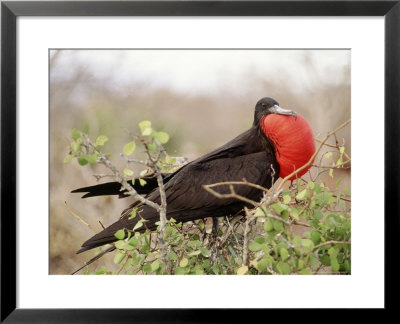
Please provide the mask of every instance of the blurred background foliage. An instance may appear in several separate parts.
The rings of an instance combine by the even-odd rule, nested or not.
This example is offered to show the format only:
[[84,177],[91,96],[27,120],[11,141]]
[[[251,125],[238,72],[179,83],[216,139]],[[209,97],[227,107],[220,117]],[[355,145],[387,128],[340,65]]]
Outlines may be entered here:
[[[66,201],[70,208],[100,232],[100,220],[105,227],[115,221],[128,203],[126,199],[107,197],[81,199],[79,194],[70,194],[71,190],[97,183],[93,175],[107,173],[101,166],[93,165],[82,168],[76,161],[65,165],[63,161],[68,152],[72,128],[87,131],[94,140],[101,133],[110,139],[103,150],[114,155],[113,163],[122,170],[126,163],[119,155],[125,143],[129,142],[129,131],[136,132],[138,123],[143,120],[151,120],[155,128],[167,132],[171,137],[165,148],[170,155],[186,157],[191,160],[225,143],[250,127],[256,102],[266,95],[277,100],[283,108],[295,110],[309,120],[317,138],[323,138],[328,132],[350,118],[351,106],[350,50],[51,50],[49,59],[50,79],[50,229],[49,274],[69,274],[93,256],[96,250],[78,255],[74,253],[93,233],[68,213],[64,203]],[[337,134],[341,146],[345,140],[346,151],[351,155],[350,126]],[[341,187],[350,188],[350,169],[334,171],[342,178]],[[116,268],[110,255],[100,261],[110,269]],[[329,186],[330,178],[327,173],[323,178]],[[102,182],[111,181],[106,178]]]

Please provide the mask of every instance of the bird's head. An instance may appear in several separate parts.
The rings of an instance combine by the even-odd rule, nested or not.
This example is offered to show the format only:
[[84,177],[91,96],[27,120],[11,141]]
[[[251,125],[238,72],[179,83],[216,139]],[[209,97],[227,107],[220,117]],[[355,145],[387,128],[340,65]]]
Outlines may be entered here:
[[280,107],[278,102],[272,98],[266,97],[264,97],[258,101],[255,107],[254,121],[253,125],[259,125],[261,118],[269,114],[275,114],[292,116],[296,119],[297,119],[297,115],[295,111],[291,110],[284,109]]

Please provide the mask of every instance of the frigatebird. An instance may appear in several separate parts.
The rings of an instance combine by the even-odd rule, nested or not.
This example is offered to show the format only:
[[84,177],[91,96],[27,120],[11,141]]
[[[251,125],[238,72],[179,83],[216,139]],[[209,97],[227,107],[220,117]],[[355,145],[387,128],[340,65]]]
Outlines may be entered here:
[[[314,137],[310,126],[305,119],[294,111],[281,108],[276,100],[266,97],[259,100],[255,107],[253,126],[224,145],[204,155],[185,165],[172,174],[165,175],[163,179],[167,201],[167,219],[172,217],[178,222],[186,222],[211,217],[217,217],[234,215],[251,205],[235,198],[219,198],[205,190],[203,186],[221,182],[246,181],[269,189],[279,176],[283,178],[304,165],[311,157],[315,151]],[[159,220],[159,215],[156,210],[149,206],[134,202],[122,212],[121,217],[114,223],[83,243],[79,253],[116,241],[115,233],[121,229],[132,229],[140,218],[147,219],[146,226],[150,231],[156,229],[156,224]],[[71,192],[87,192],[82,198],[104,195],[114,195],[125,196],[118,181],[77,189]],[[156,178],[148,178],[145,186],[135,185],[135,189],[150,200],[160,204],[160,194]],[[260,189],[245,185],[234,185],[234,189],[237,194],[255,201],[259,201],[264,193]],[[141,217],[131,218],[131,210],[137,207]],[[220,193],[228,193],[229,188],[225,186],[214,189]],[[307,172],[307,168],[296,174],[297,178]]]

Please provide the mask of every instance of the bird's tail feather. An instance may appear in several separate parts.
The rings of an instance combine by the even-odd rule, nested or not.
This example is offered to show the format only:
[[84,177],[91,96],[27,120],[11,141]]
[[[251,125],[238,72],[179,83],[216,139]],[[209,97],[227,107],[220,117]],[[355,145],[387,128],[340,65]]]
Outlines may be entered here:
[[[99,196],[110,195],[117,195],[121,198],[129,197],[124,194],[128,191],[124,190],[121,190],[122,186],[119,182],[107,182],[109,183],[104,183],[92,186],[85,187],[73,190],[71,193],[87,193],[81,197],[86,198]],[[128,183],[140,194],[148,194],[157,187],[157,179],[154,177],[144,177],[146,184],[142,185],[136,180],[133,185],[131,181]]]
[[143,224],[145,225],[137,230],[141,232],[146,230],[146,228],[151,231],[157,228],[155,224],[159,219],[159,215],[156,210],[151,207],[147,206],[142,206],[140,211],[135,218],[129,219],[129,217],[125,217],[121,218],[116,222],[112,224],[83,243],[81,249],[77,251],[77,254],[106,244],[114,242],[118,240],[114,235],[118,230],[123,229],[127,231],[132,230],[139,220],[143,218],[148,221]]
[[97,255],[88,261],[84,263],[86,264],[76,270],[72,273],[70,274],[73,275],[75,274],[84,268],[89,265],[103,256],[107,253],[114,251],[116,248],[113,246],[112,246],[101,252]]

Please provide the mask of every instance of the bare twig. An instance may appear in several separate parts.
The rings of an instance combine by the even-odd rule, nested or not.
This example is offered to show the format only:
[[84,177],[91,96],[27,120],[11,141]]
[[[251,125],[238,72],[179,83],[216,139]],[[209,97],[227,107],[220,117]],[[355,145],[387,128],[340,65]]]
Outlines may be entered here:
[[98,221],[103,230],[105,229],[105,228],[101,221],[99,219]]
[[251,229],[251,227],[250,223],[254,218],[254,217],[250,215],[248,210],[245,206],[244,210],[245,209],[246,216],[245,229],[243,235],[244,239],[243,244],[243,254],[242,265],[248,265],[248,242],[249,240],[248,235]]
[[[203,188],[218,198],[235,198],[250,204],[254,206],[260,207],[259,203],[242,196],[236,194],[234,190],[233,185],[230,181],[225,183],[220,183],[217,185],[229,185],[230,190],[230,194],[223,194],[219,193],[212,189],[210,188],[214,186],[213,184],[209,185],[203,185]],[[240,183],[243,184],[245,183]]]
[[[337,148],[339,151],[338,144],[337,142],[336,145],[328,144],[329,143],[324,143],[324,146],[332,147],[333,148]],[[345,152],[342,154],[348,159],[350,159],[350,156]],[[320,143],[322,143],[322,140],[318,139],[319,138],[315,138],[315,142],[316,141]]]
[[66,201],[64,202],[67,209],[72,216],[75,217],[75,218],[86,226],[96,234],[97,234],[97,233],[91,225],[85,221],[78,215],[71,210]]
[[319,168],[326,168],[339,169],[343,169],[343,166],[351,162],[351,159],[350,159],[348,160],[347,160],[340,164],[333,166],[327,166],[315,165],[311,165]]
[[166,227],[167,219],[166,215],[167,207],[167,202],[163,180],[161,170],[157,164],[161,156],[162,147],[161,146],[160,151],[156,159],[152,159],[148,145],[144,143],[150,166],[155,172],[159,189],[161,204],[158,211],[160,216],[160,230],[159,241],[161,249],[162,254],[162,258],[167,268],[167,272],[171,273],[172,270],[170,262],[168,257],[168,253],[166,245],[164,239]]
[[96,179],[98,181],[103,178],[108,177],[114,177],[114,175],[112,174],[93,174],[93,175]]
[[336,241],[333,240],[325,242],[319,244],[315,246],[313,250],[319,249],[318,248],[323,246],[332,244],[336,244],[351,245],[351,241]]
[[234,185],[245,185],[251,187],[253,187],[266,192],[266,193],[270,193],[270,190],[259,185],[251,183],[244,179],[242,180],[244,181],[235,181],[221,182],[208,185],[204,185],[204,187],[210,188],[218,186],[222,186],[229,185],[229,186]]

